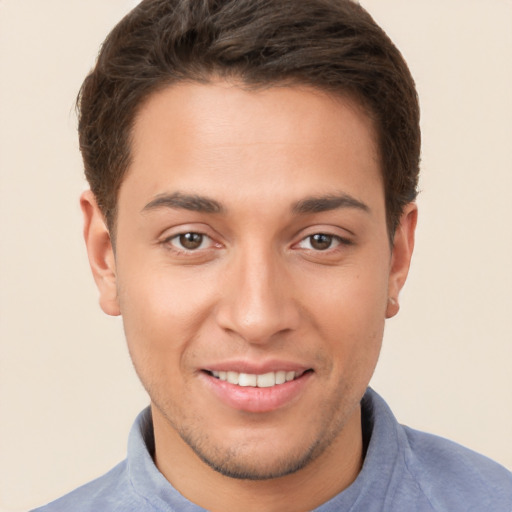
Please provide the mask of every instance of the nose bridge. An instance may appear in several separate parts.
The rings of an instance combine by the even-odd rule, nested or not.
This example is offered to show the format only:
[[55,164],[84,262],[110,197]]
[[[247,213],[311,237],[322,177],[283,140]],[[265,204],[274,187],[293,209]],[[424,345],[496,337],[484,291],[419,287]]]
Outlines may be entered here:
[[294,304],[293,295],[287,272],[283,267],[284,263],[270,246],[253,241],[238,249],[227,272],[227,282],[220,321],[224,328],[235,332],[250,343],[267,343],[275,334],[296,328],[298,313]]

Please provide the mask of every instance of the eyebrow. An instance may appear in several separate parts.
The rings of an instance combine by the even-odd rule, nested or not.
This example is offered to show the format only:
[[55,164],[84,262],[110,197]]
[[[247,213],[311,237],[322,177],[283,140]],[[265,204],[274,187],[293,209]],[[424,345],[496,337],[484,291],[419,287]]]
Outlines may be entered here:
[[[217,201],[207,197],[194,194],[185,194],[180,192],[176,192],[172,194],[159,194],[144,207],[142,211],[148,211],[161,208],[183,209],[203,213],[225,213],[225,208]],[[305,214],[318,213],[343,208],[351,208],[360,210],[366,212],[370,212],[370,208],[364,203],[347,194],[343,193],[344,194],[307,197],[299,201],[292,207],[292,211],[297,214]]]
[[294,213],[303,214],[318,213],[343,208],[351,208],[370,213],[370,208],[364,203],[347,194],[343,193],[344,194],[334,195],[316,196],[303,199],[294,205],[293,209]]
[[224,212],[224,209],[220,203],[212,199],[206,197],[193,194],[185,194],[178,192],[171,194],[160,194],[157,196],[144,207],[142,211],[148,211],[164,207],[176,209],[182,209],[205,213],[220,213]]

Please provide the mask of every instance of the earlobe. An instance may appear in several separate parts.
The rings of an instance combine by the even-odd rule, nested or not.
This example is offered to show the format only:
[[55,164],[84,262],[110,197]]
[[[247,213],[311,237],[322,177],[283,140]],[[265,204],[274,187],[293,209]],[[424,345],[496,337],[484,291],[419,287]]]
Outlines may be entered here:
[[388,301],[386,311],[386,318],[390,318],[396,315],[400,308],[398,300],[399,294],[406,280],[408,273],[414,247],[415,231],[418,211],[415,203],[410,203],[405,207],[400,219],[400,223],[395,232],[393,243],[391,263],[388,285]]
[[102,213],[99,208],[93,193],[89,190],[83,192],[80,198],[80,203],[84,219],[84,228],[83,232],[88,254],[90,266],[97,286],[100,294],[100,305],[102,309],[106,314],[114,316],[120,315],[117,293],[116,271],[115,258],[111,238]]

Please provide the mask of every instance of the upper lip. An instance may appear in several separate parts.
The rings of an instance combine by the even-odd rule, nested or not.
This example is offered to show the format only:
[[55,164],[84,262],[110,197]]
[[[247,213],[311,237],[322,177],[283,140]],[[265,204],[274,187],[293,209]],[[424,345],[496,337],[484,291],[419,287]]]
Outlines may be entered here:
[[201,367],[201,370],[210,371],[231,371],[241,373],[260,375],[272,372],[283,371],[294,371],[297,373],[302,373],[312,368],[306,365],[289,361],[279,360],[273,360],[258,362],[243,360],[228,360],[230,361],[217,362],[210,364]]

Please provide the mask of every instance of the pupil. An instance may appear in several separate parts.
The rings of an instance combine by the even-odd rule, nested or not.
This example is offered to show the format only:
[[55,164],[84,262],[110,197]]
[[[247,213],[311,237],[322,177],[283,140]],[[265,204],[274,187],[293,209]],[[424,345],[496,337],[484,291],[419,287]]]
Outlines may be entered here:
[[184,248],[192,250],[193,249],[197,249],[201,244],[203,240],[203,235],[196,233],[188,233],[180,235],[180,243]]
[[331,245],[332,241],[332,237],[333,236],[324,234],[318,233],[320,234],[316,234],[311,237],[311,246],[316,249],[319,250],[324,250],[328,249]]

